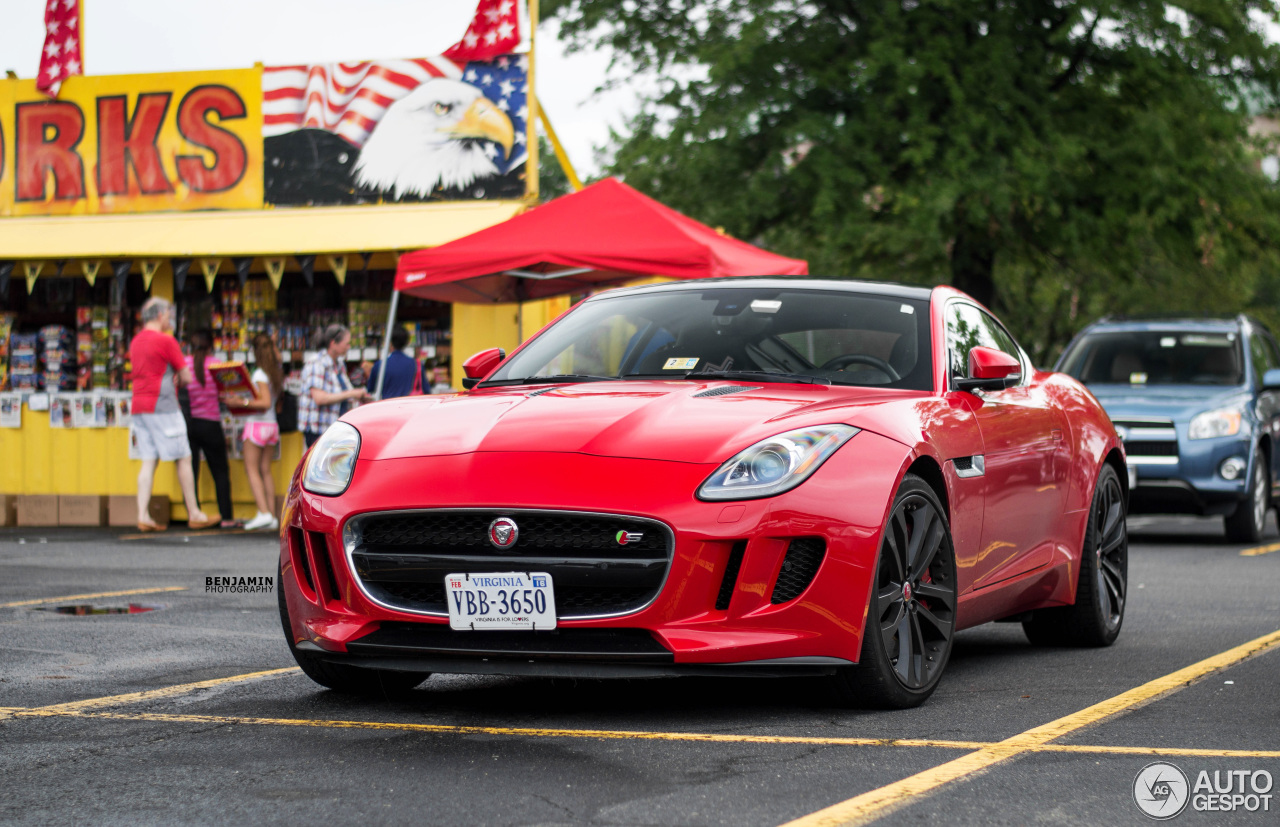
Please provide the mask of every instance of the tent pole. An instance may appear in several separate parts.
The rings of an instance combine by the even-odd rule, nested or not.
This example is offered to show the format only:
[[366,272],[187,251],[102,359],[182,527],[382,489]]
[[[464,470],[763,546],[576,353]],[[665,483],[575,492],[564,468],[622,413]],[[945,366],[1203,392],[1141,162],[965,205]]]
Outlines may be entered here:
[[381,360],[374,392],[374,401],[381,399],[385,379],[391,341],[391,336],[397,313],[400,291],[393,289],[381,350]]

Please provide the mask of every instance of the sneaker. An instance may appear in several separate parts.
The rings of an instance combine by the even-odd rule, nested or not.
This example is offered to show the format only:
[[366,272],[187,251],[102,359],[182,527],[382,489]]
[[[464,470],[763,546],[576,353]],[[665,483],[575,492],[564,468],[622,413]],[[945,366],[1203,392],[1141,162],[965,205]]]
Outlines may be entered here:
[[278,518],[272,517],[272,519],[269,528],[274,531],[278,531],[280,524]]
[[278,528],[278,524],[276,520],[273,516],[263,512],[258,512],[255,516],[245,524],[244,529],[248,531],[253,531],[271,528],[273,523],[277,523],[274,527]]

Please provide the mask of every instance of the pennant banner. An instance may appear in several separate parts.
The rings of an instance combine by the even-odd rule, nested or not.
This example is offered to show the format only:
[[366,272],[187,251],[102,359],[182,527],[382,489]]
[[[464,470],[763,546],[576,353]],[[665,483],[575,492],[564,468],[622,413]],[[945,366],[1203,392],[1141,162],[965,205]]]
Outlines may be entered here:
[[345,280],[348,267],[348,260],[346,254],[340,255],[328,255],[327,259],[331,269],[339,285],[345,285]]
[[83,260],[81,263],[83,275],[91,287],[95,286],[97,276],[102,264],[102,260]]
[[208,292],[212,294],[214,289],[214,285],[221,262],[221,258],[210,259],[206,258],[201,258],[199,262],[205,281]]
[[313,253],[296,257],[306,283],[308,287],[314,286],[314,265],[316,257]]
[[29,296],[33,291],[37,279],[44,266],[45,262],[41,261],[24,261],[23,264],[28,292]]
[[141,263],[144,284],[144,288],[149,292],[151,288],[152,280],[160,265],[160,260],[150,259],[144,259]]
[[237,273],[241,290],[243,291],[249,275],[252,262],[252,257],[234,257],[232,261]]
[[264,264],[269,278],[274,288],[278,290],[280,285],[285,264],[285,258],[266,258]]
[[175,296],[179,296],[184,292],[188,274],[193,260],[186,258],[175,258],[170,260],[171,267],[173,271],[174,279]]

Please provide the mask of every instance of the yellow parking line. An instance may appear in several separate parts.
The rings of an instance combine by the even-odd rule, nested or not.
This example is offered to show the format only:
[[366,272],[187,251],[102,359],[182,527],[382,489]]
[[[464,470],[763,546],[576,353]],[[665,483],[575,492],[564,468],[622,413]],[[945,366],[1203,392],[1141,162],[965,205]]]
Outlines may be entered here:
[[[68,717],[170,723],[200,723],[417,732],[431,734],[471,734],[594,739],[603,740],[654,740],[695,742],[833,746],[904,747],[973,750],[989,749],[999,745],[989,742],[938,740],[931,739],[781,736],[637,731],[588,730],[421,724],[414,723],[317,719],[298,719],[165,713],[97,712],[52,707],[36,708],[0,708],[0,716],[19,717]],[[1027,748],[1028,752],[1182,756],[1189,757],[1279,758],[1280,750],[1251,750],[1046,744]]]
[[1280,645],[1280,631],[1276,631],[1152,681],[1097,704],[912,776],[852,798],[788,823],[785,827],[830,827],[834,825],[866,824],[909,804],[916,797],[927,794],[948,783],[986,770],[997,764],[1087,726],[1142,705],[1183,688],[1211,673],[1227,667]]
[[1280,750],[1240,750],[1218,749],[1149,747],[1073,745],[1048,744],[1028,749],[1032,752],[1050,752],[1073,753],[1138,755],[1152,755],[1192,757],[1259,758],[1280,758]]
[[10,608],[59,602],[147,594],[187,590],[188,587],[181,587],[174,586],[168,587],[128,590],[74,595],[5,603],[0,604],[0,608]]
[[170,697],[213,687],[241,683],[293,673],[300,671],[296,666],[262,671],[138,692],[96,698],[30,709],[17,714],[21,716],[38,716],[56,715],[103,707],[137,703],[160,698]]
[[1268,554],[1273,552],[1280,551],[1280,543],[1242,550],[1240,553],[1241,556],[1258,556]]

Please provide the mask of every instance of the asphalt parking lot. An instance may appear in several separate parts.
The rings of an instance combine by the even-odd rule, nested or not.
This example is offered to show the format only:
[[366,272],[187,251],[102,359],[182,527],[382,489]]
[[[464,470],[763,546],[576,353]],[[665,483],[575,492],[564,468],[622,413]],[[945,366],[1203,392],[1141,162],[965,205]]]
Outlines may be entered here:
[[[435,676],[404,699],[354,700],[321,689],[294,669],[280,632],[275,594],[208,594],[204,578],[275,576],[275,540],[246,534],[136,536],[88,530],[0,530],[0,816],[4,823],[296,823],[451,824],[751,825],[868,823],[1001,824],[1148,824],[1133,800],[1134,778],[1149,764],[1168,761],[1189,779],[1261,785],[1267,772],[1280,782],[1280,539],[1273,524],[1261,546],[1249,549],[1223,542],[1217,520],[1136,518],[1131,521],[1130,601],[1121,639],[1108,650],[1032,648],[1016,624],[993,624],[959,634],[949,670],[931,701],[915,711],[873,712],[837,708],[820,681],[704,679],[610,682]],[[1276,824],[1280,783],[1226,812],[1186,808],[1175,821],[1197,824]],[[134,614],[61,615],[58,606],[128,607],[153,608]]]

